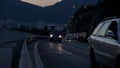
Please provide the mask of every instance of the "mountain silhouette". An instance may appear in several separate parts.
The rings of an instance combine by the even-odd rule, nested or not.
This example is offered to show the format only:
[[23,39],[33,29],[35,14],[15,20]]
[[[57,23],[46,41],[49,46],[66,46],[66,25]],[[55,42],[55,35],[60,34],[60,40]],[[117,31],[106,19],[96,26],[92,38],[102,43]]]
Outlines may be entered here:
[[[0,20],[3,20],[8,18],[12,18],[14,20],[29,22],[39,22],[37,21],[42,20],[46,22],[47,23],[56,23],[61,24],[68,23],[69,21],[69,20],[74,12],[77,11],[77,8],[85,4],[94,4],[98,2],[95,0],[86,0],[82,1],[78,0],[64,0],[55,4],[52,6],[47,7],[43,8],[42,7],[27,3],[23,2],[19,0],[0,0]],[[72,6],[74,4],[78,7],[74,9],[73,10]]]

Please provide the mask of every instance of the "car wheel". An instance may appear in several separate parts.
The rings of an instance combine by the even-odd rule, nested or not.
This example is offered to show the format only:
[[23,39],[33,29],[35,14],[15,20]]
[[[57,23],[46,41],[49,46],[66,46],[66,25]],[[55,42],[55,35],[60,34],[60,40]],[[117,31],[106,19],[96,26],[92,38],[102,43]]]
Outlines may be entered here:
[[120,56],[118,56],[116,60],[116,68],[120,68]]
[[93,50],[91,50],[90,53],[90,67],[92,68],[96,68],[96,64],[95,55]]

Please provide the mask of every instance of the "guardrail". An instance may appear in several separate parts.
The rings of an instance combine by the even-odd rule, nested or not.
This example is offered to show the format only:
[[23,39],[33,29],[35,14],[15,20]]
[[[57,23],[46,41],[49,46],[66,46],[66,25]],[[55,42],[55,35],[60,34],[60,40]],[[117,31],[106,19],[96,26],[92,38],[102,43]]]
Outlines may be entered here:
[[18,68],[18,65],[19,63],[21,50],[23,45],[24,39],[19,39],[21,40],[10,41],[4,42],[0,42],[0,46],[1,44],[0,48],[10,48],[12,51],[11,55],[10,53],[11,57],[10,59],[11,61],[10,60],[11,64],[10,62],[11,67],[9,68]]
[[[17,46],[13,47],[12,60],[12,68],[18,68],[19,62],[21,55],[20,57],[21,53],[20,55],[21,52],[24,40],[18,40],[14,42],[9,42],[10,43],[16,43],[16,45]],[[8,43],[8,42],[7,42],[7,43]]]
[[[31,41],[34,41],[34,39],[41,38],[42,39],[42,38],[48,38],[47,36],[40,36],[40,35],[37,35],[37,36],[31,36],[31,37],[28,37],[26,39],[21,39],[24,40],[23,43],[20,44],[18,43],[19,45],[17,45],[16,47],[13,48],[12,68],[35,68],[33,67],[32,61],[30,57],[28,50],[27,43],[30,43]],[[8,44],[8,43],[13,43],[21,40],[13,40],[13,41],[4,41],[4,42],[0,42],[0,44]],[[41,67],[40,67],[40,65],[37,68],[43,68],[45,66],[41,65]],[[0,29],[9,30],[5,28],[2,28],[0,27]],[[37,51],[36,49],[35,51]],[[34,47],[37,48],[37,47]],[[35,38],[33,39],[33,38]],[[39,57],[39,55],[38,56]],[[41,63],[42,64],[42,62]],[[11,31],[11,30],[10,30]],[[32,39],[32,40],[31,39]],[[36,53],[36,52],[35,52]],[[39,58],[40,59],[40,58]],[[38,62],[38,61],[37,62]]]
[[27,38],[26,38],[23,44],[21,53],[21,57],[19,63],[19,67],[17,68],[33,68],[32,61],[31,62],[30,56],[28,52],[27,43]]
[[86,32],[83,32],[79,33],[72,33],[65,36],[69,36],[69,37],[77,39],[81,37],[86,38],[87,33]]
[[[44,38],[47,38],[47,36],[32,36],[27,38],[26,38],[23,44],[21,53],[21,57],[19,63],[19,67],[17,68],[34,68],[32,62],[32,61],[29,54],[27,44],[28,43],[34,42],[36,40]],[[35,63],[38,65],[35,67],[40,68],[44,68],[44,65],[43,65],[39,54],[37,49],[37,45],[35,45],[34,50],[34,55]],[[38,45],[38,42],[37,43]]]

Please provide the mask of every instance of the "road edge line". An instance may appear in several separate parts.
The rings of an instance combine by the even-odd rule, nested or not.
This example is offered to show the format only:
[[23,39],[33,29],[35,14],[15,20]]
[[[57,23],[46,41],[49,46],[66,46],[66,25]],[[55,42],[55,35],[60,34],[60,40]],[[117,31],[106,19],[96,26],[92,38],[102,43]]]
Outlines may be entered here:
[[22,47],[21,56],[19,63],[19,64],[18,68],[33,68],[33,66],[32,62],[30,58],[30,56],[28,52],[27,44],[26,39],[25,40]]
[[41,41],[37,41],[34,47],[34,57],[36,65],[37,68],[45,68],[41,58],[39,53],[38,52],[38,45],[40,42]]

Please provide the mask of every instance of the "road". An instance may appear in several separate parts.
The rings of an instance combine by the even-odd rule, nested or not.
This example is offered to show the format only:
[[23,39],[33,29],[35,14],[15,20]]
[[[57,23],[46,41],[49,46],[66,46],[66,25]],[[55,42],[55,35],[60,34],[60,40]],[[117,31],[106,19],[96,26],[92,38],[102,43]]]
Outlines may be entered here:
[[88,68],[90,67],[89,63],[90,65],[89,61],[90,63],[89,56],[89,49],[88,45],[84,44],[74,40],[73,41],[69,41],[63,40],[62,43],[55,42],[51,43],[49,43],[48,39],[43,40],[39,41],[37,45],[38,45],[38,52],[41,57],[43,64],[45,68]]
[[[30,56],[30,57],[34,58],[34,57],[36,58],[35,52],[33,49],[34,46],[32,45],[36,45],[36,43],[38,43],[37,45],[38,53],[40,56],[42,60],[43,64],[45,68],[89,68],[90,64],[89,66],[90,62],[89,64],[89,50],[88,45],[80,43],[80,42],[74,40],[69,42],[70,41],[67,41],[63,40],[62,43],[53,42],[55,43],[49,43],[48,39],[41,39],[43,40],[38,40],[37,42],[33,44],[28,45]],[[21,33],[20,34],[16,32],[2,29],[0,29],[2,33],[0,33],[0,42],[5,42],[11,40],[9,41],[13,40],[11,41],[17,40],[21,38],[21,36],[23,36],[22,38],[23,40],[24,36],[22,35],[28,36],[27,34]],[[36,64],[33,63],[36,62],[36,60],[34,59],[32,59],[33,64],[34,68],[37,68]],[[11,51],[10,51],[7,53],[5,54],[8,55],[13,55],[11,54],[13,52]],[[0,59],[4,59],[4,60],[6,59],[1,57]],[[3,51],[8,51],[8,49],[7,50],[3,49],[5,50]],[[16,37],[19,36],[20,36],[20,38]],[[6,37],[7,38],[2,38],[2,37]],[[2,55],[2,51],[0,51],[1,53]],[[11,61],[10,58],[9,60]],[[10,54],[9,52],[10,52],[11,52]],[[4,64],[6,64],[5,62]],[[1,63],[0,65],[2,65]],[[11,67],[10,65],[9,67]],[[30,47],[31,46],[33,47]],[[3,56],[4,58],[4,55]]]

